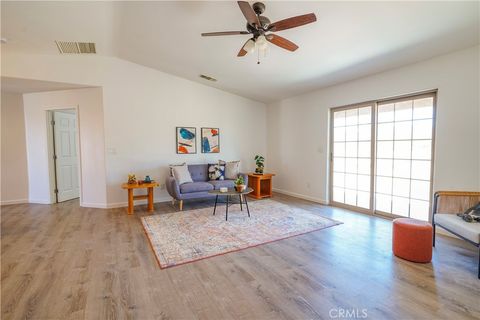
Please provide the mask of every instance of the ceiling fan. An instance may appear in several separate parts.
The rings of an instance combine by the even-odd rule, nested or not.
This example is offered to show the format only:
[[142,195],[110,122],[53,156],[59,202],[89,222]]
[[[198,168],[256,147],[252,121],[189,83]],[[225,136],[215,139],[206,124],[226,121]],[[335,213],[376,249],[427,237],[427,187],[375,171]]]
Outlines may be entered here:
[[280,36],[268,32],[275,32],[293,28],[308,24],[316,21],[316,17],[314,13],[297,16],[271,23],[269,19],[262,15],[265,10],[265,4],[258,2],[254,3],[252,7],[247,1],[237,1],[240,8],[247,21],[246,27],[247,31],[232,31],[218,32],[202,33],[201,36],[245,35],[250,34],[253,37],[246,41],[236,56],[240,57],[245,56],[248,52],[253,52],[256,48],[260,51],[266,49],[269,42],[289,51],[294,51],[299,48],[296,44]]

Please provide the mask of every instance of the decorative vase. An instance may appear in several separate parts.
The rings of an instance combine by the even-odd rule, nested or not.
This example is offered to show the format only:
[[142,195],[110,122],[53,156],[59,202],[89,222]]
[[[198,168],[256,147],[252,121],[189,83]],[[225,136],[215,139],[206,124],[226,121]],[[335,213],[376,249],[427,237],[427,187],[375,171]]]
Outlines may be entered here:
[[246,185],[236,185],[235,188],[237,192],[242,192],[246,189]]

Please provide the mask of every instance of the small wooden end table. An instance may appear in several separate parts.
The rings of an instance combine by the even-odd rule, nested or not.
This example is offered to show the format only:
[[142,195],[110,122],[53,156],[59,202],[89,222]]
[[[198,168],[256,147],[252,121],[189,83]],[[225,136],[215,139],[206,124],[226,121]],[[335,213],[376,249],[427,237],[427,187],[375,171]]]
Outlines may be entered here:
[[[148,199],[148,211],[152,212],[154,209],[153,202],[154,204],[154,188],[160,185],[156,182],[149,183],[141,183],[143,184],[136,183],[132,184],[126,183],[122,184],[122,189],[128,189],[128,214],[133,214],[134,208],[134,200]],[[144,189],[147,188],[147,195],[133,195],[134,189]]]
[[259,199],[270,197],[272,197],[272,178],[276,174],[268,173],[261,174],[249,173],[248,176],[248,186],[252,188],[253,192],[248,195],[250,196]]

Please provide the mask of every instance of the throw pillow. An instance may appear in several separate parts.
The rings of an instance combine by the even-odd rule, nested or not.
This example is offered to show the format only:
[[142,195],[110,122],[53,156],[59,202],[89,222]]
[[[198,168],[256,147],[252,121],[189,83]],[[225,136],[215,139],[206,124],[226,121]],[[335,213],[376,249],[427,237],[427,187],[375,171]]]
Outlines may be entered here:
[[210,180],[224,180],[225,178],[225,167],[224,165],[216,164],[209,164],[208,171]]
[[186,166],[186,162],[185,162],[181,164],[170,164],[169,166],[170,176],[174,177],[172,176],[174,176],[173,171],[174,167],[181,166]]
[[[233,180],[238,178],[238,176],[240,173],[240,161],[232,161],[228,162],[224,162],[225,164],[225,179],[229,179]],[[221,160],[222,161],[221,159],[219,162],[219,164]]]
[[193,182],[193,181],[187,165],[182,165],[184,166],[175,166],[173,169],[173,175],[174,177],[177,181],[179,185],[181,185],[185,183]]

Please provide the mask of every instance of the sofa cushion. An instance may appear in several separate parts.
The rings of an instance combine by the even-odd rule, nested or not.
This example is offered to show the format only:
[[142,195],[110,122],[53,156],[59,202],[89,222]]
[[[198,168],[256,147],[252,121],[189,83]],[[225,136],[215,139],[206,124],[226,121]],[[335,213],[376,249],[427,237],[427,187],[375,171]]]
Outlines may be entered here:
[[185,183],[181,185],[180,186],[180,192],[183,193],[187,193],[202,192],[209,191],[214,189],[213,185],[207,182],[192,182],[188,183]]
[[212,185],[213,185],[214,189],[218,190],[219,189],[222,187],[233,188],[234,186],[234,181],[232,180],[213,180],[208,182]]
[[480,223],[469,223],[465,221],[461,218],[454,214],[434,214],[434,220],[435,224],[443,227],[462,236],[467,239],[476,243],[480,243]]
[[232,161],[228,162],[221,160],[219,160],[219,164],[221,165],[225,165],[225,179],[233,179],[231,180],[237,179],[240,172],[240,160],[236,161]]
[[209,164],[208,169],[209,174],[209,178],[211,181],[214,180],[224,180],[225,178],[225,167],[224,165],[216,164]]
[[193,165],[188,165],[188,168],[190,172],[193,181],[196,182],[205,182],[209,180],[208,173],[208,164],[197,164]]
[[181,185],[185,183],[189,183],[193,182],[192,178],[187,165],[183,165],[181,166],[177,166],[173,167],[173,175],[177,181],[179,185]]

